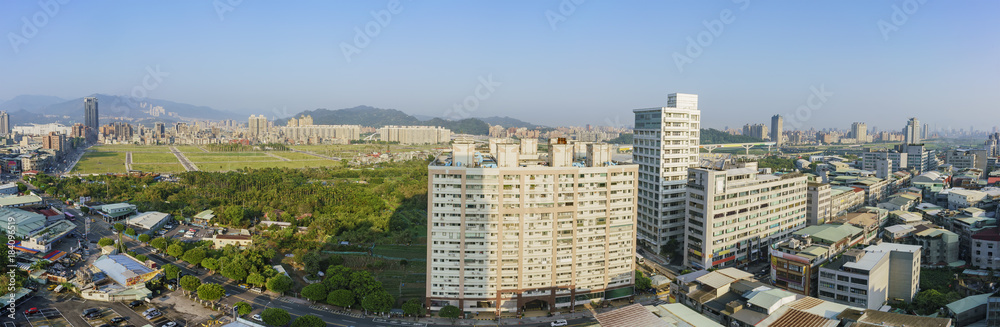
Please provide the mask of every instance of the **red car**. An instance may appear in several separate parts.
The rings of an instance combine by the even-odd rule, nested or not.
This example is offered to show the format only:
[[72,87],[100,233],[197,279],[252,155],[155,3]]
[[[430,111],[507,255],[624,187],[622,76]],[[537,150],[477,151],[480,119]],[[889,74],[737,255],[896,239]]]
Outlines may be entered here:
[[36,314],[40,312],[38,308],[33,307],[24,311],[24,315],[31,315]]

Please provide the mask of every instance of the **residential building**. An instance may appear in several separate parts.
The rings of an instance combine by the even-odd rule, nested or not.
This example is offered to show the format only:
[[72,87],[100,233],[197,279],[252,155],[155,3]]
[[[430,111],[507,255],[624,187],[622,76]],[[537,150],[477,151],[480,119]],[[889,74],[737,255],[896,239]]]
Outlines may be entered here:
[[378,129],[378,133],[381,141],[390,142],[397,142],[400,144],[438,144],[451,142],[451,131],[446,128],[430,126],[386,126]]
[[941,228],[926,228],[925,225],[921,225],[916,229],[921,229],[911,234],[913,241],[908,243],[919,245],[922,247],[922,254],[921,261],[926,265],[946,266],[959,261],[960,239],[958,234]]
[[[311,143],[310,140],[315,140],[320,141],[314,143],[342,143],[346,144],[351,141],[360,140],[361,125],[313,125],[310,121],[306,121],[303,117],[296,126],[290,126],[282,127],[281,131],[286,140],[291,142],[300,144]],[[302,125],[305,123],[310,123],[307,125]]]
[[546,310],[575,306],[595,300],[631,297],[634,282],[636,229],[635,203],[638,166],[609,163],[611,148],[608,144],[589,144],[585,159],[575,159],[572,145],[561,139],[549,145],[548,156],[521,155],[520,144],[498,144],[496,154],[478,150],[472,141],[458,140],[452,146],[451,154],[439,156],[428,167],[428,199],[426,305],[432,310],[439,310],[446,305],[454,305],[467,312],[517,312],[532,308]]
[[55,150],[57,153],[66,149],[66,145],[64,136],[55,132],[51,132],[47,135],[43,136],[43,149],[50,149]]
[[912,301],[919,285],[921,246],[889,243],[882,243],[877,245],[868,246],[864,250],[850,249],[838,258],[821,267],[819,271],[819,298],[825,300],[872,309],[877,309],[889,301],[899,299],[906,302]]
[[748,124],[743,127],[743,135],[761,139],[762,140],[769,139],[771,134],[769,132],[767,125],[759,124]]
[[893,172],[906,169],[908,168],[907,156],[905,153],[901,153],[897,151],[879,151],[875,152],[861,152],[862,164],[862,170],[877,171],[878,163],[888,160],[891,164],[891,169]]
[[850,225],[825,224],[806,227],[794,233],[791,239],[772,245],[769,250],[770,258],[770,274],[775,286],[797,294],[816,296],[817,292],[819,266],[847,248],[861,242],[864,238],[863,230]]
[[85,124],[87,131],[87,141],[92,143],[97,141],[97,137],[100,125],[99,120],[98,99],[95,97],[84,97],[85,117]]
[[638,240],[641,245],[657,253],[672,239],[679,245],[683,244],[685,219],[686,189],[689,168],[697,166],[700,140],[700,111],[698,107],[698,95],[676,93],[668,95],[667,107],[656,108],[634,109],[635,125],[633,143],[633,163],[638,164]]
[[867,127],[865,123],[861,122],[853,122],[851,129],[851,137],[857,140],[857,143],[868,143],[868,138]]
[[910,118],[907,123],[906,127],[903,129],[904,139],[904,145],[915,144],[921,144],[921,126],[917,118]]
[[971,236],[971,265],[980,269],[1000,269],[1000,230],[995,227],[981,230]]
[[988,293],[969,296],[950,303],[945,306],[947,310],[947,316],[953,319],[955,326],[960,327],[967,326],[982,321],[987,318],[987,310],[989,298],[994,294]]
[[251,137],[262,137],[268,133],[268,122],[267,118],[263,115],[251,115],[248,120],[248,135]]
[[952,327],[952,320],[947,318],[928,317],[906,314],[879,311],[874,309],[859,310],[851,309],[847,309],[840,313],[836,318],[842,326],[872,326],[929,327]]
[[877,204],[877,208],[893,211],[908,211],[921,203],[921,197],[919,194],[909,193],[905,193],[892,196],[888,201]]
[[242,248],[251,245],[253,242],[251,236],[247,235],[226,235],[216,234],[209,238],[204,238],[204,239],[212,242],[214,248],[221,249],[225,247],[230,245],[234,246],[238,248]]
[[864,212],[853,212],[830,220],[828,224],[850,225],[863,231],[863,236],[860,243],[865,244],[869,244],[878,237],[878,234],[881,229],[883,220],[879,218],[878,213]]
[[947,151],[945,158],[945,163],[952,165],[953,170],[976,168],[983,170],[987,170],[987,150],[977,149],[955,149],[957,150]]
[[11,127],[9,115],[6,111],[0,111],[0,135],[5,137],[11,135]]
[[791,233],[806,226],[807,177],[798,173],[779,175],[758,174],[755,162],[739,164],[741,168],[721,169],[694,168],[689,170],[688,201],[684,258],[684,265],[698,269],[719,268],[745,265],[752,261],[767,257],[767,250],[770,245],[787,239]]
[[832,217],[831,204],[831,186],[827,183],[815,183],[811,182],[807,184],[807,221],[809,225],[816,225],[823,224]]
[[783,117],[779,115],[774,115],[771,119],[771,128],[770,137],[771,141],[775,142],[778,147],[782,146],[784,144],[782,135],[783,129]]
[[831,217],[837,217],[862,207],[865,202],[865,192],[861,188],[842,186],[831,186],[830,193],[830,207]]

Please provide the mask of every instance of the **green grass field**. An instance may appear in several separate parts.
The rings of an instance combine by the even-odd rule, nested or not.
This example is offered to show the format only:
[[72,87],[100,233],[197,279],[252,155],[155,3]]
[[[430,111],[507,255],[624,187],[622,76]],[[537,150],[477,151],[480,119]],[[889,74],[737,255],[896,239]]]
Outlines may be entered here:
[[178,173],[186,171],[180,163],[176,162],[177,163],[145,164],[133,164],[132,167],[133,170],[139,170],[145,172],[170,173]]
[[163,153],[133,152],[132,155],[132,160],[133,164],[137,164],[141,163],[146,164],[162,164],[175,163],[179,164],[179,162],[175,155],[171,153]]
[[90,150],[104,152],[170,152],[169,146],[159,145],[152,145],[148,146],[142,145],[100,145],[89,148]]
[[265,161],[263,162],[272,161],[280,161],[280,159],[264,155],[265,156],[241,156],[237,157],[231,156],[192,156],[185,154],[188,159],[195,163],[205,162],[206,163],[217,162],[215,163],[234,162],[250,162]]
[[175,146],[178,150],[186,154],[187,153],[206,153],[197,146]]
[[70,173],[80,173],[84,174],[99,173],[125,173],[125,152],[112,152],[88,151],[83,155],[81,159]]
[[374,250],[374,254],[392,257],[405,258],[420,259],[422,260],[427,258],[427,249],[426,245],[413,245],[409,246],[397,245],[377,245]]
[[284,158],[292,160],[310,160],[323,159],[323,158],[308,154],[301,153],[288,151],[282,152],[269,152],[272,154]]
[[312,168],[332,166],[336,166],[340,165],[338,162],[329,160],[311,160],[289,161],[281,161],[275,158],[267,157],[274,160],[268,161],[234,161],[219,163],[220,162],[210,163],[200,163],[192,160],[198,167],[201,171],[228,171],[246,168],[258,169],[267,168],[291,168],[295,169],[302,168]]

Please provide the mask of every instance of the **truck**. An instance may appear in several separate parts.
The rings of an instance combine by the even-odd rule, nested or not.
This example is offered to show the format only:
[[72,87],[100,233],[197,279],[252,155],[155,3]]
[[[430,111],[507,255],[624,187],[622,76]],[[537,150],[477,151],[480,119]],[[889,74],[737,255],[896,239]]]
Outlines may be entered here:
[[59,284],[53,291],[55,293],[60,293],[64,288],[63,284]]

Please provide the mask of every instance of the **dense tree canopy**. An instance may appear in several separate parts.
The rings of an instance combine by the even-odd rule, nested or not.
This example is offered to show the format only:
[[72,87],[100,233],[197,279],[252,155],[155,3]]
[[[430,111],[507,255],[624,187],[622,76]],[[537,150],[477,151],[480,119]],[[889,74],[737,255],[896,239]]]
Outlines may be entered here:
[[295,319],[293,323],[292,322],[292,327],[324,327],[328,324],[320,318],[316,316],[312,315],[304,315]]
[[267,289],[279,293],[283,293],[289,290],[293,286],[293,281],[289,277],[282,275],[278,275],[271,278],[267,281]]
[[252,306],[248,303],[243,301],[238,302],[233,305],[237,308],[237,313],[240,315],[244,315],[248,314],[253,311],[252,310]]
[[179,283],[182,289],[190,292],[197,291],[202,284],[200,279],[195,276],[189,275],[185,275],[180,278]]
[[203,300],[208,301],[216,301],[222,298],[225,294],[225,289],[221,285],[212,283],[201,284],[197,289],[198,297]]
[[301,292],[302,296],[303,296],[313,301],[323,301],[327,298],[328,292],[326,286],[320,283],[311,284],[303,288]]
[[291,319],[290,314],[286,310],[278,308],[266,308],[261,314],[261,319],[267,324],[273,326],[283,326],[289,323]]

